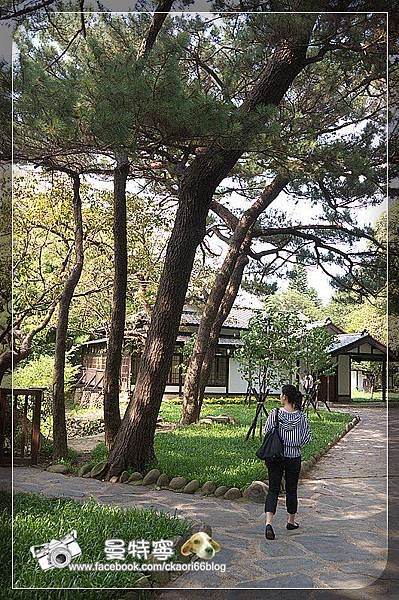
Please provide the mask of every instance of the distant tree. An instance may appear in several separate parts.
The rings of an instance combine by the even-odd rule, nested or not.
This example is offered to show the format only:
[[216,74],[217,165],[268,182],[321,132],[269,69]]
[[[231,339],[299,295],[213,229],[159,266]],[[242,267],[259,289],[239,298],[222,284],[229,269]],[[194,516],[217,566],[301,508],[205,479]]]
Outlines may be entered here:
[[306,316],[313,320],[317,320],[321,319],[323,315],[323,311],[319,304],[313,300],[312,296],[306,293],[302,293],[296,289],[288,288],[287,290],[278,292],[271,296],[268,302],[276,306],[281,308],[281,310],[296,310],[297,312]]
[[280,387],[283,383],[294,382],[296,375],[299,371],[298,358],[302,327],[302,323],[295,312],[282,311],[270,306],[265,313],[259,312],[250,320],[248,331],[244,331],[241,336],[243,346],[235,353],[235,357],[239,364],[239,368],[249,387],[253,387],[258,391],[262,398],[266,397],[268,390]]

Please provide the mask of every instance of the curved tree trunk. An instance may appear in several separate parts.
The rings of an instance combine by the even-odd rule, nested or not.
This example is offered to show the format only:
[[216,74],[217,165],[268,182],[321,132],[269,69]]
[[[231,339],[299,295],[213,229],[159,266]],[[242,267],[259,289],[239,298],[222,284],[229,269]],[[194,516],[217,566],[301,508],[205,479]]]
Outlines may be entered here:
[[[255,134],[254,127],[243,119],[243,131],[222,148],[220,144],[209,147],[205,153],[195,158],[182,177],[179,193],[179,204],[173,229],[168,245],[164,265],[133,396],[129,404],[110,454],[105,474],[107,478],[117,474],[129,466],[141,470],[155,459],[153,445],[157,418],[171,362],[183,306],[197,247],[204,235],[207,216],[214,192],[236,163]],[[302,20],[301,27],[284,33],[281,44],[259,77],[253,89],[241,107],[243,113],[250,113],[261,105],[278,105],[297,74],[304,68],[308,43],[317,15],[305,15]]]
[[184,388],[183,411],[182,423],[191,422],[198,411],[196,406],[198,399],[200,380],[198,375],[201,371],[203,363],[208,346],[208,342],[213,324],[217,318],[217,314],[225,293],[231,276],[246,236],[254,224],[259,215],[272,203],[288,182],[288,178],[284,176],[276,176],[272,183],[266,187],[258,199],[240,218],[230,239],[227,253],[222,266],[217,275],[213,286],[208,298],[200,323],[190,362],[190,367],[186,375]]
[[[212,364],[218,344],[218,340],[222,326],[229,314],[239,291],[243,275],[245,268],[248,263],[248,257],[243,249],[235,265],[223,298],[218,310],[217,316],[212,325],[208,340],[204,340],[206,347],[201,350],[204,354],[204,359],[199,370],[197,362],[190,361],[187,373],[191,382],[199,382],[197,391],[190,389],[185,384],[184,391],[188,393],[189,398],[196,393],[195,402],[188,402],[185,395],[183,399],[182,413],[180,423],[186,425],[196,422],[199,418],[206,386],[211,372]],[[251,237],[249,234],[247,243],[244,247],[248,249]]]
[[54,459],[65,457],[67,453],[67,437],[65,415],[65,403],[64,380],[66,345],[70,306],[73,295],[80,278],[83,266],[84,257],[83,242],[83,230],[80,191],[80,179],[78,174],[72,174],[73,182],[73,205],[75,232],[75,264],[70,274],[65,283],[63,291],[60,298],[56,331],[55,352],[53,383],[53,441],[54,445],[53,454]]
[[121,421],[119,402],[120,374],[124,334],[126,310],[127,270],[127,229],[126,198],[126,184],[129,168],[128,158],[124,155],[117,157],[117,165],[114,171],[114,195],[113,218],[114,258],[113,300],[107,348],[103,393],[104,397],[104,419],[105,441],[107,448],[111,447],[120,425]]

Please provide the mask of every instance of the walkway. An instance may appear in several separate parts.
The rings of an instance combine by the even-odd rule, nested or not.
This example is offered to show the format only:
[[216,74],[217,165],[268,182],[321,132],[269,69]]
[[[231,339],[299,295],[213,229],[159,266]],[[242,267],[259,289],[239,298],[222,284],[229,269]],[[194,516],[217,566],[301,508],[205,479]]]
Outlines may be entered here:
[[[215,562],[226,563],[226,572],[194,572],[185,574],[173,584],[183,588],[219,588],[213,595],[213,599],[244,599],[247,594],[236,589],[225,592],[220,588],[357,588],[371,584],[384,571],[386,561],[386,423],[384,409],[355,407],[362,420],[314,468],[300,486],[300,511],[298,518],[302,526],[298,531],[288,532],[285,528],[285,513],[284,500],[280,498],[275,523],[276,540],[271,542],[264,539],[264,521],[263,506],[242,501],[231,502],[198,496],[186,495],[118,484],[103,483],[96,480],[72,478],[37,470],[32,478],[32,468],[17,468],[14,472],[14,491],[43,493],[49,496],[73,498],[82,501],[94,495],[100,502],[124,506],[152,507],[171,512],[177,509],[178,514],[207,522],[212,526],[214,539],[221,543],[222,549],[215,557]],[[159,597],[163,600],[186,598],[186,592],[165,591]]]

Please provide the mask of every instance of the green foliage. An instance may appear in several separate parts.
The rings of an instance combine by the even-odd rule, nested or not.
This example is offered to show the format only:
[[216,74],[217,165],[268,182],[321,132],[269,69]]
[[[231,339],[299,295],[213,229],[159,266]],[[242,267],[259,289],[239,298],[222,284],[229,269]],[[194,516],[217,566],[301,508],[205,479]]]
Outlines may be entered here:
[[[53,382],[53,367],[54,357],[44,354],[19,365],[15,370],[13,376],[14,387],[19,388],[42,387],[46,388],[47,392],[51,393]],[[71,390],[75,381],[80,368],[73,365],[67,357],[65,365],[65,391],[67,392]]]
[[90,462],[94,464],[96,464],[105,460],[108,458],[108,450],[105,444],[106,443],[101,442],[100,443],[96,445],[90,453]]
[[335,372],[335,363],[328,351],[336,338],[323,327],[312,327],[306,319],[300,317],[296,310],[279,308],[274,296],[266,304],[266,314],[259,313],[249,322],[249,329],[240,335],[244,345],[234,354],[238,361],[240,370],[249,385],[256,387],[261,393],[265,393],[268,388],[276,388],[287,382],[293,382],[296,375],[312,375],[315,383],[319,380],[321,375],[329,375]]
[[301,320],[295,312],[289,311],[279,311],[270,302],[266,307],[266,314],[260,311],[250,320],[249,329],[241,334],[243,346],[234,354],[239,363],[239,369],[248,383],[258,389],[259,393],[265,393],[270,388],[277,388],[287,381],[291,381],[298,369],[297,362],[299,341],[303,326]]
[[267,298],[268,306],[272,306],[279,310],[286,311],[292,311],[314,320],[318,320],[322,318],[323,310],[320,305],[320,301],[314,297],[313,293],[307,293],[299,290],[289,286],[285,291],[281,291]]
[[314,378],[315,382],[319,381],[321,376],[331,375],[335,373],[336,369],[336,364],[335,359],[327,352],[337,338],[323,327],[312,327],[304,330],[300,341],[300,345],[298,354],[298,358],[301,362],[301,367],[305,373],[310,375]]
[[[127,509],[99,504],[93,500],[82,504],[71,500],[51,499],[31,494],[14,494],[14,582],[17,587],[68,588],[117,588],[132,587],[141,574],[127,571],[73,572],[66,569],[56,569],[48,571],[42,571],[28,550],[31,546],[45,543],[52,539],[60,539],[73,529],[77,530],[77,540],[82,550],[82,555],[74,562],[105,562],[104,545],[106,539],[115,538],[122,539],[126,541],[143,539],[148,540],[170,539],[176,535],[185,533],[189,526],[188,522],[177,517],[151,509]],[[126,561],[138,560],[127,555]]]

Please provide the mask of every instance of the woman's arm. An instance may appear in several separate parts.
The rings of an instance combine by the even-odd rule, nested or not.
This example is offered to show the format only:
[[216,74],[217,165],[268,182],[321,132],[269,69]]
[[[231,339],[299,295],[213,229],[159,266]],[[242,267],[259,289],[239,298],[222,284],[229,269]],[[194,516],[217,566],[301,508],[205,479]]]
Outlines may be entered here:
[[277,409],[272,409],[269,414],[265,425],[264,431],[264,435],[272,430],[275,424],[276,414]]
[[312,441],[312,436],[309,425],[306,415],[303,415],[303,417],[301,425],[301,446],[306,444]]

